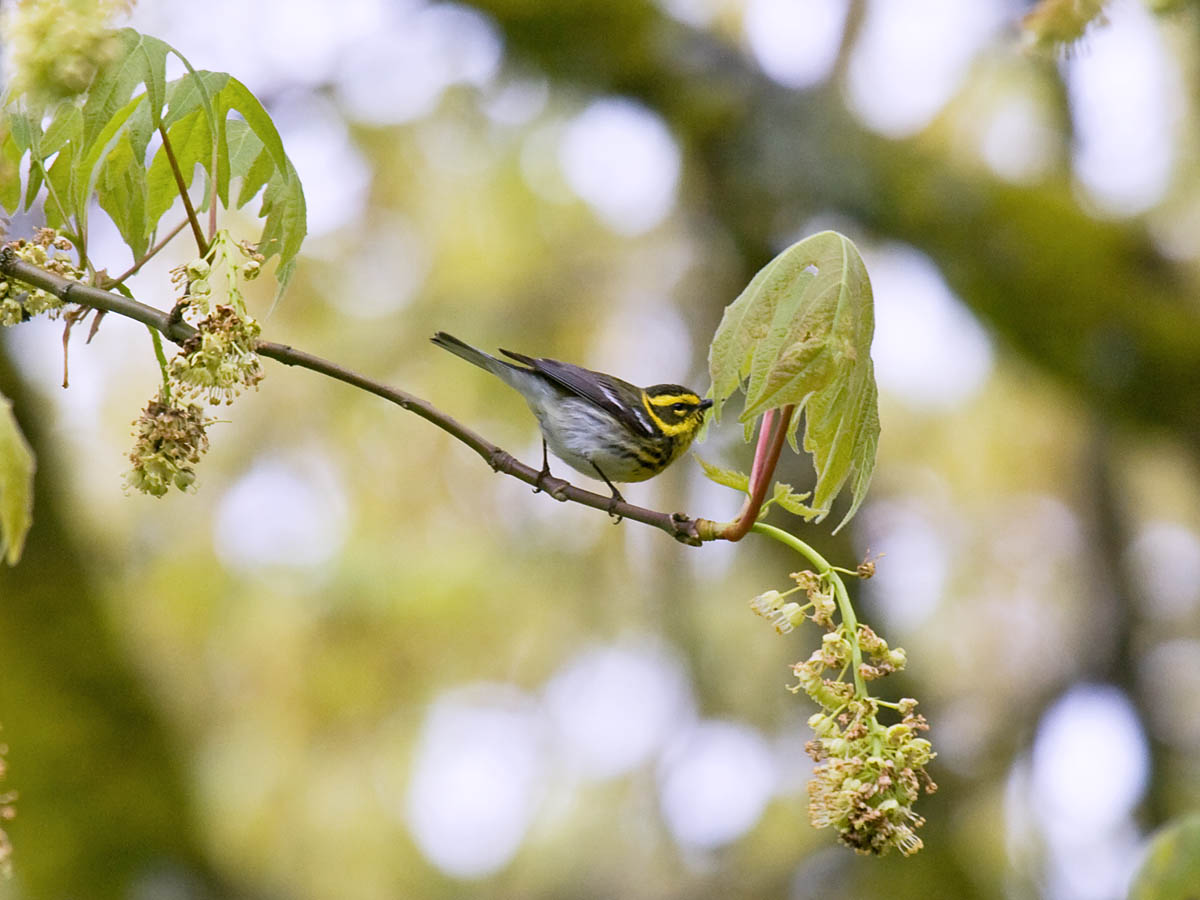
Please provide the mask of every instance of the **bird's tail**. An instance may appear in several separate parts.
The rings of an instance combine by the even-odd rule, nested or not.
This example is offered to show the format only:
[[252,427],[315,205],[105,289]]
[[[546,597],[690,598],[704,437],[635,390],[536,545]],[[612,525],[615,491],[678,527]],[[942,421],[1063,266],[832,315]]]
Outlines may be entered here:
[[514,372],[524,371],[512,365],[468,344],[445,332],[439,331],[432,336],[431,341],[438,346],[443,348],[477,366],[491,372],[510,384],[514,381]]

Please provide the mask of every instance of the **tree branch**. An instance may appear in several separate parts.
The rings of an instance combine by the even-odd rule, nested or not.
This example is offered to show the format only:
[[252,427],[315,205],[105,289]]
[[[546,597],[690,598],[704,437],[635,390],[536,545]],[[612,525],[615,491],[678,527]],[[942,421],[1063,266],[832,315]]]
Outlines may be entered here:
[[[474,450],[494,469],[542,490],[560,502],[573,502],[658,528],[682,543],[694,546],[719,537],[717,524],[704,519],[694,519],[680,513],[666,513],[645,508],[579,488],[562,479],[541,477],[540,471],[523,464],[510,454],[422,399],[302,350],[274,342],[262,341],[256,347],[258,354],[286,365],[301,367],[369,392],[416,414]],[[196,329],[172,314],[105,290],[61,277],[22,260],[8,247],[0,249],[0,273],[56,295],[66,303],[81,304],[136,320],[159,332],[173,342],[181,344],[196,333]]]
[[172,318],[170,314],[115,293],[68,279],[22,260],[8,246],[0,249],[0,272],[22,282],[47,291],[58,297],[65,303],[75,303],[118,314],[150,326],[175,343],[182,343],[197,332],[186,322]]

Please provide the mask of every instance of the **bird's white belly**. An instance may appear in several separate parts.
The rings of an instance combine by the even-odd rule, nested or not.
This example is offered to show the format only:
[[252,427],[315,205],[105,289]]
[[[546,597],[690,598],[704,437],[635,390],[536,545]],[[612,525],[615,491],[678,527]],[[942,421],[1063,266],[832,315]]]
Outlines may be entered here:
[[565,398],[554,403],[538,407],[530,404],[540,423],[542,432],[551,451],[575,470],[592,477],[597,477],[597,466],[610,481],[618,482],[638,481],[650,476],[634,456],[619,450],[630,442],[625,428],[608,414],[587,401],[573,398]]

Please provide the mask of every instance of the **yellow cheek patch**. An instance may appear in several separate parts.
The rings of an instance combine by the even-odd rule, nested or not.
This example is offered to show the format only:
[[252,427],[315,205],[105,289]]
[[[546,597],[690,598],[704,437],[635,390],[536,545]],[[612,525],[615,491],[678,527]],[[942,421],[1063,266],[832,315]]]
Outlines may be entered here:
[[644,408],[663,433],[669,436],[674,436],[694,430],[695,426],[691,421],[691,417],[674,424],[668,424],[657,414],[654,407],[666,407],[680,402],[696,404],[700,401],[694,394],[674,395],[662,395],[651,398],[646,392],[642,390],[642,400]]

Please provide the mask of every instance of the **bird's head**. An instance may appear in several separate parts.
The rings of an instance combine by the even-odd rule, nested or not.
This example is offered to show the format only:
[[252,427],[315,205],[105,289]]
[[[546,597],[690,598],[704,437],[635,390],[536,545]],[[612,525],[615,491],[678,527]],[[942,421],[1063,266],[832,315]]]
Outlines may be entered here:
[[680,385],[662,384],[645,388],[643,392],[643,401],[647,411],[664,433],[673,437],[687,436],[691,438],[703,422],[705,413],[713,404],[712,399],[702,399],[694,392]]

